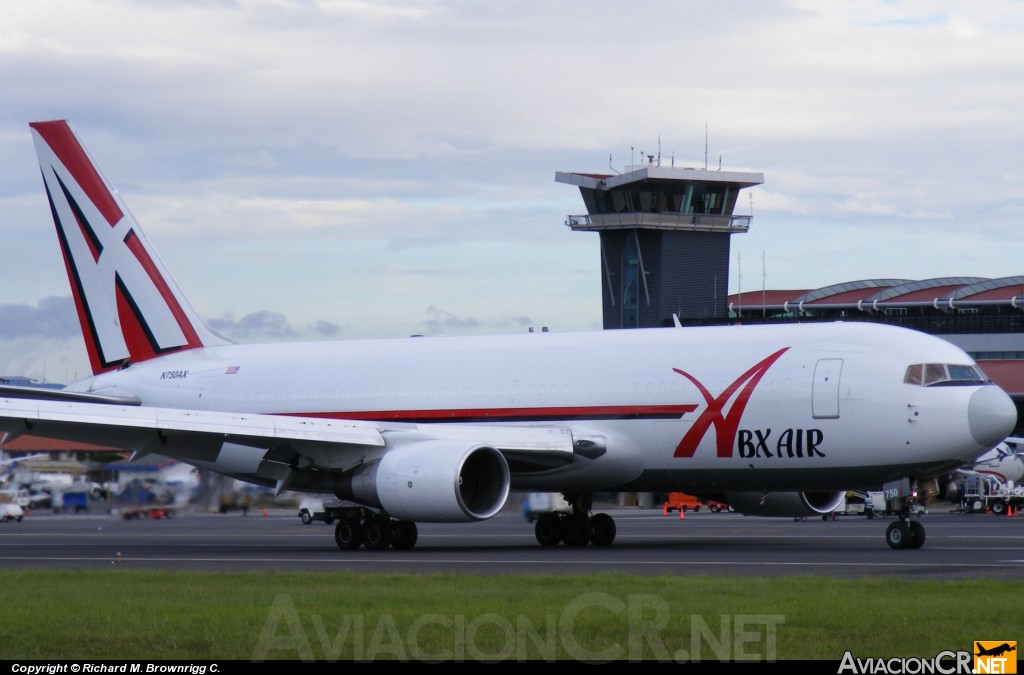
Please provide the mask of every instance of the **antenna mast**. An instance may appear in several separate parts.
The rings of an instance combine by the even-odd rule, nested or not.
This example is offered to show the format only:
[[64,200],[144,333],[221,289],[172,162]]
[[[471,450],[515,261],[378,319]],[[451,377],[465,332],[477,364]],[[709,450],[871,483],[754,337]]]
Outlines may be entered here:
[[763,249],[761,258],[762,260],[762,309],[763,317],[767,316],[766,315],[766,275],[765,252]]
[[704,170],[707,171],[708,161],[707,163],[708,157],[708,124],[706,120],[705,131],[704,166]]
[[738,281],[737,306],[738,304],[737,318],[742,318],[742,275],[741,252],[738,250],[737,255]]

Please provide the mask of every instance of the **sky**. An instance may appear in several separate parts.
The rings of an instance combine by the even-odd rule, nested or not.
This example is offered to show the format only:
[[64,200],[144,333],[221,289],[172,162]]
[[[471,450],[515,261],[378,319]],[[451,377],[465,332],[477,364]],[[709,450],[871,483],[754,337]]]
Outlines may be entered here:
[[67,119],[118,191],[198,311],[221,333],[241,343],[521,332],[543,326],[560,332],[601,329],[600,254],[597,234],[570,232],[565,216],[586,212],[577,189],[554,181],[555,171],[611,172],[657,152],[677,165],[764,173],[765,183],[742,193],[735,213],[754,215],[749,233],[733,235],[730,290],[809,289],[865,278],[1003,277],[1023,274],[1024,212],[1024,1],[854,0],[579,1],[287,0],[6,0],[0,37],[0,374],[64,383],[88,375],[88,366],[28,127],[35,120]]

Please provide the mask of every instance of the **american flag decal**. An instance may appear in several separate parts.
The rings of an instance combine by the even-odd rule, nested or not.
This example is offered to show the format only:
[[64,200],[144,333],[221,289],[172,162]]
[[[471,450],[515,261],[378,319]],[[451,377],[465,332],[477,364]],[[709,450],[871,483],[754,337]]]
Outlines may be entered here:
[[238,373],[240,367],[238,366],[231,366],[226,369],[225,374],[229,375],[233,375]]

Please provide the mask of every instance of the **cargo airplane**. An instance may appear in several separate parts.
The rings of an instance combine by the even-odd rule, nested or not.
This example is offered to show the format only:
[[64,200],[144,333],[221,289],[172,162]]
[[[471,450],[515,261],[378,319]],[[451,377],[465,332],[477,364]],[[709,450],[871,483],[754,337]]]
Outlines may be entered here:
[[[410,549],[417,543],[417,522],[484,522],[502,510],[511,491],[562,492],[573,511],[540,517],[534,534],[541,545],[609,545],[616,536],[615,522],[608,514],[592,512],[594,492],[679,491],[725,501],[746,514],[788,516],[830,512],[850,489],[874,489],[889,481],[932,479],[974,460],[1011,434],[1018,416],[1009,396],[987,379],[968,355],[942,339],[906,329],[868,323],[701,327],[470,337],[431,337],[301,344],[235,344],[211,330],[197,314],[118,195],[65,120],[30,123],[49,202],[93,372],[56,393],[0,388],[0,427],[8,439],[24,433],[120,447],[141,455],[156,453],[250,482],[285,490],[327,493],[357,504],[338,521],[334,537],[339,548]],[[885,532],[891,548],[919,548],[925,531],[906,511]]]

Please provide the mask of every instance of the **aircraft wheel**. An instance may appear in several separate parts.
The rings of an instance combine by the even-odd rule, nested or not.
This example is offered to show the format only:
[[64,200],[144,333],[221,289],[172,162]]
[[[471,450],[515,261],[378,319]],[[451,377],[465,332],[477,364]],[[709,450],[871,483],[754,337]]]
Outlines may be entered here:
[[364,526],[362,536],[362,542],[365,548],[369,550],[383,550],[390,546],[393,539],[391,520],[381,517],[370,518],[370,521]]
[[908,548],[917,549],[922,547],[926,538],[924,525],[917,521],[910,521],[909,526],[911,534],[910,540],[908,544]]
[[900,549],[907,548],[910,542],[912,536],[910,526],[904,521],[901,520],[891,523],[886,530],[886,540],[889,546],[894,549]]
[[614,519],[609,515],[602,513],[597,513],[590,520],[591,532],[591,543],[597,546],[606,546],[611,544],[614,540],[616,533],[616,527]]
[[362,543],[362,533],[357,521],[349,519],[345,519],[338,522],[335,529],[335,537],[336,543],[341,550],[356,550]]
[[547,513],[540,516],[537,520],[535,527],[535,535],[539,543],[543,546],[556,546],[562,539],[562,529],[560,519],[556,514]]
[[415,545],[418,538],[418,529],[415,522],[409,521],[399,521],[393,524],[393,538],[392,545],[395,550],[411,550]]
[[582,514],[574,514],[568,517],[563,524],[563,540],[567,546],[579,547],[587,545],[592,537],[593,531],[589,519],[586,515]]

